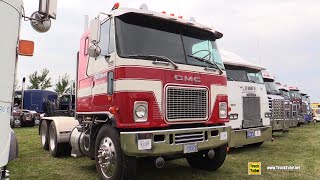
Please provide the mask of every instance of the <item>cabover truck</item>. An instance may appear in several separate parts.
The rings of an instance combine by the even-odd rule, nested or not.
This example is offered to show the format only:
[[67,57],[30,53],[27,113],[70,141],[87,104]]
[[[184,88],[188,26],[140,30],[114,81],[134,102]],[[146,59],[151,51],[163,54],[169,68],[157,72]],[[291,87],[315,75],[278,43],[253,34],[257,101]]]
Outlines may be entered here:
[[302,114],[302,96],[301,96],[299,88],[294,86],[288,86],[286,87],[290,90],[289,92],[291,101],[293,104],[292,111],[298,127],[302,124],[306,123],[305,122],[303,118],[301,112]]
[[301,92],[302,100],[301,113],[303,118],[305,122],[305,123],[309,123],[313,120],[312,117],[312,113],[310,105],[309,96],[305,93]]
[[129,179],[135,176],[137,164],[137,158],[153,158],[155,165],[159,168],[163,167],[165,160],[180,158],[186,158],[191,167],[207,170],[217,170],[223,163],[226,156],[227,143],[230,139],[231,128],[224,124],[229,121],[228,114],[227,80],[225,70],[215,41],[222,37],[221,33],[210,28],[195,22],[194,19],[188,20],[161,12],[150,11],[144,3],[139,9],[127,8],[121,8],[117,2],[109,13],[100,13],[90,24],[90,30],[84,33],[80,41],[80,49],[78,55],[75,117],[43,117],[39,130],[43,148],[48,149],[53,156],[57,156],[62,152],[67,151],[71,143],[71,155],[75,157],[83,155],[95,160],[97,172],[101,179]]
[[272,140],[272,128],[270,125],[270,111],[269,111],[267,95],[261,73],[262,67],[251,63],[245,60],[239,56],[229,51],[221,51],[222,58],[226,69],[228,81],[227,81],[229,109],[229,116],[230,122],[226,123],[226,125],[230,125],[232,129],[230,142],[228,143],[228,147],[232,148],[237,147],[241,147],[245,145],[249,145],[260,146],[265,141]]
[[313,112],[313,120],[318,121],[320,121],[320,103],[311,103],[311,107]]
[[285,108],[285,119],[289,121],[289,128],[294,127],[298,126],[297,125],[297,120],[296,122],[293,118],[292,109],[292,101],[291,103],[290,98],[289,89],[281,84],[282,83],[276,82],[276,84],[280,92],[282,97],[284,98]]
[[264,82],[268,96],[269,106],[271,113],[271,121],[273,132],[280,131],[284,132],[288,130],[289,128],[289,123],[288,119],[285,119],[285,102],[284,97],[282,97],[280,92],[275,82],[275,77],[270,74],[269,72],[264,69],[262,72],[262,77],[263,75]]
[[31,56],[33,52],[34,43],[30,41],[20,40],[19,36],[22,18],[25,20],[31,20],[31,24],[34,29],[40,32],[43,32],[49,30],[51,23],[50,19],[55,17],[56,13],[56,1],[52,0],[48,1],[44,0],[39,0],[39,10],[32,15],[32,17],[26,17],[24,13],[24,9],[22,0],[0,0],[0,20],[1,24],[0,45],[1,63],[0,70],[0,80],[1,84],[0,93],[0,179],[8,178],[8,171],[6,170],[6,166],[9,161],[17,157],[18,149],[17,141],[13,131],[10,127],[10,121],[12,121],[12,116],[14,89],[14,84],[16,76],[17,65],[18,59],[18,55]]

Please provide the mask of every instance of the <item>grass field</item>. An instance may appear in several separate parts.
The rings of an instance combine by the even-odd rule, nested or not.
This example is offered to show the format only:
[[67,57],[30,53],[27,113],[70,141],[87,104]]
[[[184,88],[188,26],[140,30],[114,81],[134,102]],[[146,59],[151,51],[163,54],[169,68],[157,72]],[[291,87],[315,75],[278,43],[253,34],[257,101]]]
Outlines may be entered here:
[[[315,126],[312,124],[290,129],[289,133],[284,135],[280,133],[275,135],[273,142],[266,142],[259,148],[248,147],[233,149],[228,153],[226,161],[221,168],[214,172],[209,172],[190,168],[188,164],[184,159],[167,162],[164,168],[160,169],[156,169],[151,163],[145,162],[139,162],[137,179],[169,179],[179,180],[210,179],[271,179],[320,179],[320,122]],[[86,157],[76,158],[70,157],[54,158],[50,157],[49,153],[41,148],[40,139],[37,133],[37,128],[16,128],[15,131],[17,135],[19,143],[19,158],[14,161],[10,162],[8,167],[10,171],[11,179],[56,179],[81,179],[85,180],[92,179],[98,179],[95,169],[95,165],[93,161]],[[254,161],[262,162],[262,175],[258,176],[251,176],[247,174],[247,163]],[[267,170],[266,166],[300,166],[301,170]]]

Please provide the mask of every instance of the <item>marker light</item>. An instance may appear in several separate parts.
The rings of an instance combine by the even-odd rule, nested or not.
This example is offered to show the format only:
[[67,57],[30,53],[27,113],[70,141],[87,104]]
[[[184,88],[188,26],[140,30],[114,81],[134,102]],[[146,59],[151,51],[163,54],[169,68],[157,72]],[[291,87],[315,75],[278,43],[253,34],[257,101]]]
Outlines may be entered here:
[[19,42],[18,50],[18,54],[24,56],[33,56],[34,50],[34,43],[33,41],[21,40]]
[[113,7],[112,10],[118,9],[120,5],[118,2],[116,2]]
[[166,11],[163,11],[160,13],[165,14],[166,14]]
[[174,16],[173,12],[172,14],[169,15]]
[[184,17],[182,16],[178,16],[178,18],[182,19]]
[[111,106],[109,109],[110,113],[114,114],[114,116],[117,112],[118,110],[119,109],[114,106]]

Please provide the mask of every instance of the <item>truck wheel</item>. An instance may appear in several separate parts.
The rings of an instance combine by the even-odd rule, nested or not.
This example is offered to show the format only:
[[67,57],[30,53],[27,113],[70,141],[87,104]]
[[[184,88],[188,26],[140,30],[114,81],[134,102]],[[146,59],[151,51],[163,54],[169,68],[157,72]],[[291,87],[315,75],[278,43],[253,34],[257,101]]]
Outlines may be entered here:
[[120,141],[119,134],[115,128],[108,124],[104,124],[100,129],[97,136],[95,146],[95,152],[96,168],[99,175],[100,179],[107,180],[130,179],[134,179],[136,172],[136,158],[127,156],[122,152]]
[[213,171],[217,170],[223,164],[226,157],[227,151],[227,144],[224,145],[214,149],[215,153],[215,156],[211,159],[206,155],[208,151],[205,151],[205,153],[199,153],[193,154],[189,157],[186,158],[188,162],[191,167],[200,169],[204,170]]
[[47,121],[42,121],[40,127],[40,133],[41,141],[43,149],[48,150],[49,150],[49,144],[48,146],[49,136],[49,130]]
[[52,156],[55,157],[59,157],[61,155],[67,154],[69,153],[70,155],[71,148],[69,144],[67,143],[57,143],[57,138],[56,127],[54,122],[51,122],[49,129],[49,150]]

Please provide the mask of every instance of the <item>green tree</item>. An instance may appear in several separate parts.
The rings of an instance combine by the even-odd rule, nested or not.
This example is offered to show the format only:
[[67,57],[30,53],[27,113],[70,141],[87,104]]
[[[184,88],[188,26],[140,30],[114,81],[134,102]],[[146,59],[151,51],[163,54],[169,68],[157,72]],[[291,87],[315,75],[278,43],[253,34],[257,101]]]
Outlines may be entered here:
[[59,96],[66,92],[69,88],[68,87],[70,84],[70,79],[68,74],[64,74],[61,78],[60,76],[59,79],[55,86],[55,90],[58,94]]
[[31,85],[26,88],[29,89],[39,89],[43,90],[52,87],[51,80],[51,79],[49,76],[48,78],[49,70],[45,68],[39,73],[36,71],[30,75],[29,76],[29,81]]

